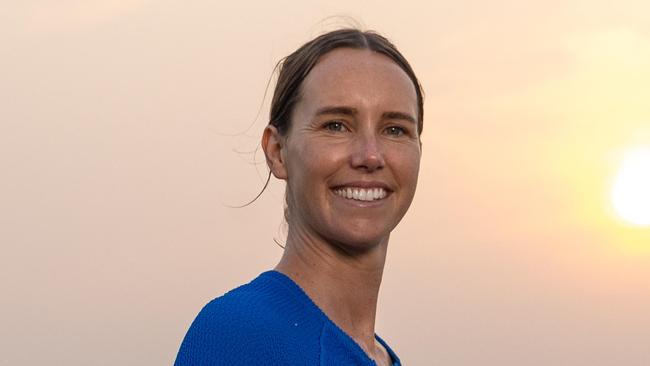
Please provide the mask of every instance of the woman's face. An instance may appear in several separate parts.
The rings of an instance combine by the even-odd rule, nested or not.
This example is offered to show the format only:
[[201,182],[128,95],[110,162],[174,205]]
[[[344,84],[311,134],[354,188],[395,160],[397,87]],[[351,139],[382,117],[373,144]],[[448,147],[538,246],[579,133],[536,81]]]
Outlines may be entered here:
[[385,241],[406,212],[412,201],[416,189],[421,153],[421,146],[416,120],[418,113],[415,87],[404,71],[386,56],[367,50],[340,48],[324,54],[303,82],[300,99],[293,111],[290,129],[282,140],[280,171],[273,170],[276,176],[287,180],[287,197],[290,215],[290,229],[328,242],[359,249],[367,248]]

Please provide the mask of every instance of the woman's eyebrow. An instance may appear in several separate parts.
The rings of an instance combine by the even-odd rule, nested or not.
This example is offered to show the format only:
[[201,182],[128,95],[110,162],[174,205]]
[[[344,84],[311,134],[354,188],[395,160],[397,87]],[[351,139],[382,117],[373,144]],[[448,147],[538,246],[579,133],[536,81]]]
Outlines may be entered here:
[[356,108],[345,106],[328,106],[320,108],[316,111],[316,116],[326,115],[330,114],[347,115],[352,116],[357,114],[358,112]]
[[385,119],[396,119],[405,120],[413,123],[416,124],[416,119],[409,114],[401,112],[395,111],[392,111],[388,112],[384,112],[381,116]]
[[[346,106],[328,106],[320,108],[316,111],[316,116],[336,114],[334,115],[345,115],[352,116],[356,115],[359,111],[355,108]],[[407,113],[396,111],[383,112],[382,117],[384,119],[396,119],[405,120],[414,123],[418,123],[414,117]]]

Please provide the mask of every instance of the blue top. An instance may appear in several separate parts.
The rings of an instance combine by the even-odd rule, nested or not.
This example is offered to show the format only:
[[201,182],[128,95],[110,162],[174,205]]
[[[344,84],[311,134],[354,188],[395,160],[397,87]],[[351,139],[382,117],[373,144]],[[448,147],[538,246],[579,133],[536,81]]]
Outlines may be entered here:
[[[207,304],[194,320],[183,341],[176,359],[175,366],[222,365],[234,366],[241,365],[298,365],[377,366],[353,339],[328,318],[295,282],[285,275],[277,271],[266,271],[249,283],[233,290]],[[395,366],[401,366],[399,358],[383,340],[376,335],[377,339],[387,350]]]

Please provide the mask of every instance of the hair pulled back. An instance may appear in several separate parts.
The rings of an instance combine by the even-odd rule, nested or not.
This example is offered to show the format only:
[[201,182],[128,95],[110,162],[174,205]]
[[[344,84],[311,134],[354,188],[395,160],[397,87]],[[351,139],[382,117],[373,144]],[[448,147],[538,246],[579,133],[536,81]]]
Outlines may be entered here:
[[422,133],[423,123],[423,92],[420,84],[414,72],[406,59],[388,39],[373,31],[363,31],[352,28],[345,28],[323,34],[306,43],[279,62],[279,73],[271,104],[269,124],[273,125],[281,135],[285,135],[290,127],[292,112],[301,95],[301,86],[305,78],[323,55],[337,48],[367,49],[385,55],[395,62],[408,76],[413,83],[416,91],[418,107],[418,133]]

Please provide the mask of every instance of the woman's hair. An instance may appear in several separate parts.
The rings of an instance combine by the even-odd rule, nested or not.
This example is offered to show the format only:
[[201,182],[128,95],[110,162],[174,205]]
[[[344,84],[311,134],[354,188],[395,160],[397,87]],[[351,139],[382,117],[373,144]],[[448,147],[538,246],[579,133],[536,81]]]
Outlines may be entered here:
[[373,31],[363,31],[351,28],[346,28],[329,32],[319,36],[308,42],[286,57],[278,63],[279,73],[271,104],[269,124],[273,125],[281,135],[285,135],[289,129],[293,110],[300,97],[302,83],[312,69],[323,55],[337,48],[343,48],[366,49],[383,54],[395,62],[410,78],[416,90],[418,107],[418,133],[422,133],[423,123],[423,92],[419,82],[407,60],[388,39]]

